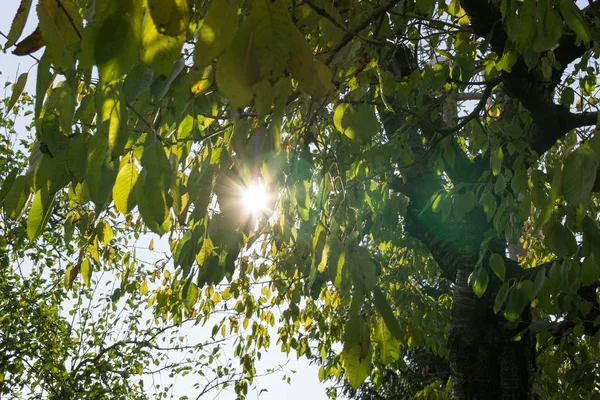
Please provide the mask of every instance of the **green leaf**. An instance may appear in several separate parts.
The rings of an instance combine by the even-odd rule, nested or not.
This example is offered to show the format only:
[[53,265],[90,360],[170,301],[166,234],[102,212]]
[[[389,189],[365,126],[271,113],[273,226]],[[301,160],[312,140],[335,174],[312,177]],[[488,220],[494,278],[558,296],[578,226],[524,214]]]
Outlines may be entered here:
[[570,87],[565,87],[561,93],[560,102],[560,104],[566,107],[570,108],[573,104],[575,100],[575,94],[574,90]]
[[186,33],[187,31],[190,20],[190,10],[187,0],[148,0],[148,5],[152,19],[158,30],[162,34],[170,36],[178,36]]
[[96,133],[90,140],[87,164],[86,168],[87,172],[85,182],[87,185],[90,197],[97,207],[103,207],[110,199],[112,190],[118,171],[118,164],[116,160],[111,161],[108,149],[107,138],[100,134]]
[[12,88],[12,93],[7,106],[7,110],[11,110],[16,103],[22,93],[27,81],[28,73],[21,73],[17,79]]
[[520,52],[523,53],[530,48],[536,31],[536,18],[535,14],[536,6],[536,1],[526,1],[522,3],[520,8],[517,14],[517,7],[511,7],[507,12],[506,18],[507,22],[507,32],[510,38],[514,41],[516,49]]
[[239,9],[238,2],[233,0],[223,0],[210,2],[208,9],[198,30],[198,40],[195,47],[194,54],[194,66],[200,69],[202,69],[208,65],[228,48],[236,35],[237,31],[238,9]]
[[594,151],[587,147],[580,147],[569,154],[566,159],[564,164],[562,186],[562,191],[566,201],[571,205],[577,205],[588,198],[592,190],[595,181],[598,165],[598,160]]
[[374,303],[376,308],[385,322],[387,327],[396,339],[402,340],[404,336],[401,329],[396,317],[385,295],[379,287],[375,287],[373,291],[374,299]]
[[256,111],[259,116],[265,116],[271,109],[273,104],[275,93],[274,88],[271,84],[267,79],[264,79],[255,85],[253,89],[255,93],[255,107]]
[[591,39],[591,33],[582,13],[573,0],[559,0],[559,9],[567,25],[577,36],[577,43],[583,42],[585,46],[589,46]]
[[478,267],[473,271],[469,277],[469,283],[472,287],[474,292],[478,298],[482,297],[486,290],[489,282],[489,277],[488,273],[486,269],[482,267]]
[[190,278],[186,283],[183,288],[182,293],[183,298],[185,307],[189,310],[193,309],[193,308],[197,301],[199,297],[199,288]]
[[87,158],[86,158],[88,151],[87,135],[79,134],[68,141],[67,156],[67,166],[70,172],[77,182],[81,182],[86,178],[87,166]]
[[555,254],[560,257],[566,257],[574,254],[577,250],[577,244],[575,236],[570,230],[560,223],[556,222],[548,226],[547,242],[549,249]]
[[496,315],[504,303],[507,297],[510,287],[509,282],[505,282],[500,288],[497,293],[495,299],[493,309],[493,311]]
[[89,258],[86,257],[81,261],[80,268],[81,273],[84,284],[89,287],[91,283],[91,277],[93,270],[93,266],[89,259]]
[[12,187],[14,183],[18,173],[18,170],[19,169],[15,168],[10,171],[5,179],[2,183],[2,185],[0,191],[0,202],[2,202],[9,192]]
[[140,94],[146,91],[151,85],[154,74],[152,69],[144,65],[137,65],[129,71],[126,77],[122,88],[124,99],[126,103],[133,104]]
[[489,263],[490,267],[492,270],[501,281],[504,282],[505,278],[506,267],[505,266],[504,259],[500,254],[494,253],[490,256]]
[[128,129],[126,125],[127,117],[127,110],[122,91],[120,86],[106,85],[104,91],[99,95],[100,107],[98,114],[100,120],[99,131],[108,138],[108,149],[111,159],[115,159],[122,155],[124,149],[128,139]]
[[341,354],[342,363],[344,367],[345,376],[354,389],[361,385],[370,374],[372,366],[372,347],[370,344],[370,337],[368,328],[362,320],[362,317],[357,315],[350,318],[346,326],[344,333],[344,347]]
[[83,28],[83,22],[74,0],[63,0],[59,3],[54,0],[40,0],[37,7],[39,26],[50,57],[55,68],[65,75],[70,76],[74,70],[75,64],[75,50],[78,46],[80,41],[79,35]]
[[163,185],[161,179],[152,178],[144,168],[138,178],[135,185],[135,194],[139,211],[147,227],[154,232],[160,235],[164,234],[171,228],[171,220],[167,200],[167,194]]
[[505,191],[506,187],[506,181],[503,174],[499,173],[497,176],[496,181],[494,187],[494,193],[498,194],[502,194]]
[[[171,73],[174,67],[174,61],[181,57],[181,51],[186,35],[185,31],[176,36],[161,33],[151,18],[145,18],[143,23],[141,45],[141,61],[146,65],[152,68],[157,76],[168,77]],[[160,1],[174,1],[181,2],[185,0],[157,0]]]
[[261,73],[259,61],[254,42],[247,26],[243,25],[237,33],[230,46],[224,54],[217,60],[216,75],[217,85],[229,100],[234,107],[238,108],[243,107],[249,104],[253,97],[253,85],[260,80]]
[[293,29],[291,41],[291,56],[289,62],[289,67],[293,76],[299,83],[307,93],[316,99],[322,98],[335,88],[332,83],[332,75],[327,65],[320,61],[314,59],[313,51],[302,34],[297,29]]
[[543,287],[546,281],[546,270],[547,269],[543,268],[541,270],[537,272],[536,277],[533,284],[532,297],[534,297],[535,298]]
[[32,4],[32,0],[21,0],[21,1],[11,25],[4,48],[8,48],[14,45],[20,37],[28,17],[30,9]]
[[379,349],[381,361],[383,364],[388,365],[393,363],[399,359],[400,355],[400,343],[391,333],[387,327],[383,318],[378,318],[375,325],[375,329],[373,337],[373,340]]
[[[475,199],[475,194],[472,192],[467,192],[460,195],[455,196],[453,204],[453,208],[455,217],[459,220],[461,219],[469,212],[474,208],[476,200]],[[440,206],[445,196],[440,195],[434,202],[432,208],[434,212],[440,211],[441,207]]]
[[155,101],[160,101],[166,94],[169,90],[171,85],[185,67],[185,62],[183,58],[177,58],[172,64],[173,66],[169,75],[165,80],[165,76],[161,76],[155,79],[150,88],[150,93]]
[[600,266],[596,257],[594,253],[585,258],[581,266],[581,270],[580,277],[582,285],[585,286],[593,284],[597,282],[600,277]]
[[370,138],[380,130],[380,125],[374,113],[373,107],[366,104],[359,105],[355,108],[348,104],[342,103],[337,106],[334,113],[334,124],[337,130],[351,139],[357,139],[362,141]]
[[51,61],[47,50],[42,56],[38,65],[36,81],[36,91],[35,102],[34,115],[36,119],[40,117],[46,94],[47,90],[51,84],[54,76],[51,72]]
[[114,234],[112,229],[110,225],[106,220],[102,219],[97,224],[96,231],[99,239],[101,243],[105,246],[109,244],[109,243],[113,238]]
[[54,202],[54,195],[50,196],[45,190],[38,190],[35,195],[27,220],[27,236],[30,242],[34,241],[43,231],[47,223],[51,213]]
[[20,176],[16,177],[4,200],[4,211],[13,219],[17,219],[20,215],[30,195],[30,194],[27,176]]
[[506,300],[506,306],[504,316],[509,322],[515,322],[519,320],[522,312],[524,308],[528,303],[528,295],[519,284],[517,284],[512,286],[511,290],[509,291],[508,296]]
[[361,345],[354,345],[349,349],[342,352],[342,360],[345,371],[345,375],[351,385],[354,389],[361,385],[370,374],[372,367],[371,361],[372,357],[372,348],[369,347],[366,356],[361,356]]
[[562,167],[561,163],[557,163],[553,170],[553,177],[551,186],[550,195],[546,201],[536,221],[535,229],[539,229],[543,227],[550,219],[554,210],[556,201],[559,195],[560,188],[561,188],[563,179],[562,178],[563,174]]
[[65,272],[64,281],[64,286],[67,291],[72,287],[72,284],[76,278],[78,273],[80,272],[80,269],[74,265],[70,263]]
[[504,160],[504,156],[502,147],[497,147],[499,148],[494,151],[492,151],[490,160],[492,172],[494,176],[498,176],[500,174],[503,160]]
[[548,50],[557,44],[562,34],[563,27],[562,20],[558,12],[552,8],[552,2],[549,0],[542,0],[537,2],[536,14],[537,22],[537,30],[532,45],[532,49],[537,52],[543,52]]
[[419,14],[426,15],[430,15],[433,11],[436,4],[436,0],[420,0],[416,2],[416,9]]
[[104,83],[119,79],[126,74],[137,61],[139,57],[143,16],[142,6],[144,2],[139,0],[104,0],[95,2],[95,30],[93,34],[94,48],[94,57],[99,70],[100,81]]
[[263,76],[267,77],[274,81],[282,77],[287,66],[292,51],[291,42],[295,28],[287,10],[287,5],[281,0],[255,0],[251,3],[250,10],[250,15],[247,21],[252,27],[251,32],[255,39],[257,53],[260,63]]
[[138,168],[133,161],[126,158],[124,158],[117,175],[115,184],[113,188],[113,199],[117,210],[126,215],[132,211],[136,204],[135,193],[134,189],[138,178]]

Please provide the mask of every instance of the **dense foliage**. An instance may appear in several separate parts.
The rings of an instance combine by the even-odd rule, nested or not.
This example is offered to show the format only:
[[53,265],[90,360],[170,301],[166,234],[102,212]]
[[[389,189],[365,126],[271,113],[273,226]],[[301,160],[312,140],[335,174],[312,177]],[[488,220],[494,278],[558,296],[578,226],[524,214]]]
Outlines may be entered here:
[[[137,296],[147,294],[157,323],[208,322],[219,308],[234,309],[213,325],[213,339],[235,334],[234,352],[248,378],[235,384],[238,395],[244,396],[256,372],[254,363],[273,340],[271,326],[278,326],[275,340],[283,351],[322,360],[320,378],[342,377],[354,388],[383,388],[390,367],[397,373],[419,367],[413,353],[416,349],[448,361],[451,379],[442,374],[414,395],[429,398],[599,398],[600,240],[596,186],[600,137],[596,135],[600,3],[565,0],[335,0],[40,0],[35,5],[39,28],[21,38],[33,1],[22,0],[4,46],[25,57],[43,48],[38,65],[33,109],[35,134],[27,164],[2,173],[3,217],[22,225],[31,246],[46,246],[58,234],[75,261],[54,270],[65,289],[48,288],[43,295],[59,294],[81,281],[91,288],[102,284],[101,270],[121,281],[111,299],[127,298],[135,313]],[[132,280],[136,256],[121,228],[135,237],[151,231],[169,242],[171,273]],[[244,209],[242,192],[259,185],[270,194],[258,212]],[[29,76],[23,73],[14,84],[8,108],[13,108]]]

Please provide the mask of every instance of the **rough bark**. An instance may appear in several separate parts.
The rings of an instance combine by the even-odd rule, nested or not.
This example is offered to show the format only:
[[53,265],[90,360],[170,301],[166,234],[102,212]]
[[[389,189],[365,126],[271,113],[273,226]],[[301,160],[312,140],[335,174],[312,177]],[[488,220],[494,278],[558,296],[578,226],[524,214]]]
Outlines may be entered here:
[[[493,314],[493,303],[501,282],[492,278],[485,294],[482,298],[477,298],[468,282],[468,278],[477,263],[483,234],[488,227],[484,216],[476,209],[461,221],[452,221],[445,223],[432,223],[436,216],[429,213],[419,213],[414,207],[408,211],[407,226],[410,233],[421,240],[429,249],[448,278],[453,278],[454,286],[449,340],[450,366],[453,379],[453,396],[457,399],[533,399],[532,385],[535,368],[535,337],[527,333],[519,340],[513,340],[530,322],[529,310],[524,311],[521,323],[517,326],[509,326],[501,313]],[[498,239],[492,246],[502,246],[504,240]]]

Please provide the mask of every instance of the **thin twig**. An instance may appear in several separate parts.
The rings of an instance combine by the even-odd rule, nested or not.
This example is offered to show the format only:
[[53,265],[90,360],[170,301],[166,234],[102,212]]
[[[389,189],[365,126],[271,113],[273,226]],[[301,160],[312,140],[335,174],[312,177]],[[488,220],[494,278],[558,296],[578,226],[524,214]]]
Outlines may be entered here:
[[82,40],[82,36],[79,30],[71,16],[64,6],[61,0],[56,0],[59,7],[64,13],[74,30],[80,40]]
[[341,40],[331,51],[331,53],[326,60],[326,64],[330,64],[333,59],[338,52],[344,47],[361,31],[367,27],[375,20],[379,17],[387,12],[400,2],[402,0],[391,0],[378,8],[367,18],[363,22],[358,25],[352,30],[346,33]]

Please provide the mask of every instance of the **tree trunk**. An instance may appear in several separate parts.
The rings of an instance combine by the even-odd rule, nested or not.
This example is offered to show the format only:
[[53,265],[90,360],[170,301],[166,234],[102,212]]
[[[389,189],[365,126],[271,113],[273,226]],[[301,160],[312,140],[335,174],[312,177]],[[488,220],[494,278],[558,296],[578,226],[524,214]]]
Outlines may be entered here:
[[[487,290],[481,298],[477,298],[468,282],[469,276],[477,264],[484,233],[490,228],[482,211],[475,210],[467,215],[462,221],[440,221],[437,216],[427,212],[419,212],[417,206],[409,209],[407,217],[407,227],[411,233],[425,244],[440,266],[446,278],[454,281],[453,303],[448,343],[450,356],[450,366],[453,383],[453,398],[458,399],[534,399],[532,386],[535,367],[535,336],[530,334],[526,329],[530,321],[530,313],[528,308],[522,313],[522,322],[516,326],[509,326],[500,311],[497,315],[493,311],[493,306],[496,295],[501,283],[490,270],[490,280]],[[502,239],[490,242],[495,252],[502,252],[505,247]],[[514,340],[520,332],[525,332],[519,340]]]
[[[513,340],[525,327],[524,322],[516,329],[507,328],[501,312],[494,314],[492,309],[497,287],[488,287],[487,293],[479,300],[468,283],[469,269],[458,269],[455,286],[449,339],[450,365],[453,381],[453,397],[459,399],[533,399],[532,384],[535,365],[535,337],[527,331],[520,340]],[[528,319],[529,310],[522,314]]]

